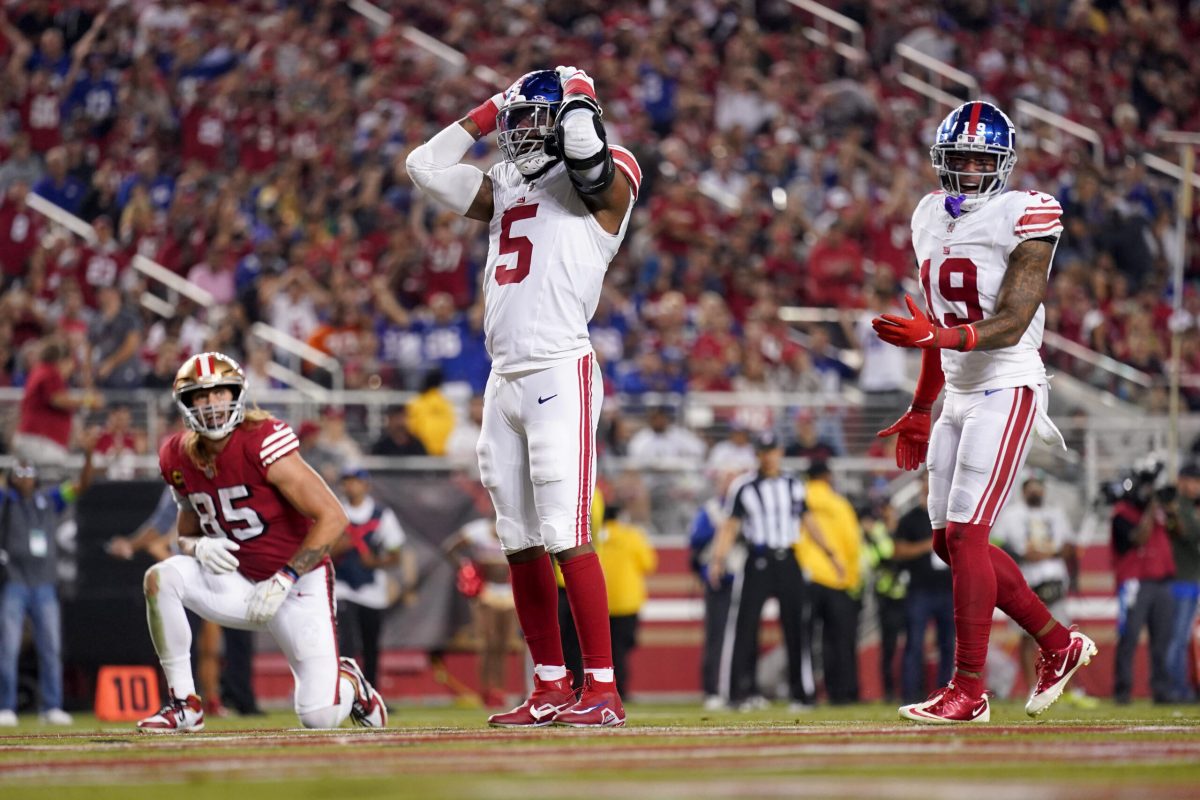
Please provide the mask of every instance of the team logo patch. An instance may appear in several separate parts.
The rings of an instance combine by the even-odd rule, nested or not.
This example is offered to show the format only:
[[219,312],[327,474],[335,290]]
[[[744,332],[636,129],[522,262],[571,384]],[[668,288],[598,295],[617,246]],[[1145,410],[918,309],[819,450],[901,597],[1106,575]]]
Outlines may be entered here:
[[183,474],[181,470],[176,469],[172,471],[171,476],[171,481],[174,485],[179,486],[183,486],[184,482],[184,478]]

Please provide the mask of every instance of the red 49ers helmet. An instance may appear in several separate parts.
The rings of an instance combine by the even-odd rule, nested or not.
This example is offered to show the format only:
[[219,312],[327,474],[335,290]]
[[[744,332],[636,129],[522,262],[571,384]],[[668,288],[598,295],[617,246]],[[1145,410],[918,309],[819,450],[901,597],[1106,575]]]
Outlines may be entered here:
[[[173,397],[187,427],[208,439],[219,440],[229,435],[244,419],[246,379],[243,370],[235,360],[221,353],[207,352],[190,357],[177,372],[173,385]],[[194,407],[194,393],[201,390],[209,390],[224,386],[232,391],[233,399],[227,402],[206,404],[200,408]]]

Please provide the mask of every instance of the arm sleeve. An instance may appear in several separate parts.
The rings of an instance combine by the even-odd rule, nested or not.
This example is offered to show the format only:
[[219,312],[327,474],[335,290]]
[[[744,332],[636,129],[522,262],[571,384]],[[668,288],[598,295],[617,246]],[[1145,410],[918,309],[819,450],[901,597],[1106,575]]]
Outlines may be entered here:
[[175,524],[178,511],[178,507],[175,497],[175,490],[168,486],[162,493],[155,509],[147,520],[147,524],[162,533],[169,531]]
[[925,410],[931,409],[945,384],[945,378],[942,366],[940,350],[933,348],[927,348],[922,350],[921,366],[917,384],[912,403],[914,407]]
[[475,142],[474,137],[456,122],[444,129],[427,142],[411,152],[406,159],[407,170],[415,185],[428,195],[458,214],[465,215],[470,208],[484,179],[484,173],[476,167],[459,163]]

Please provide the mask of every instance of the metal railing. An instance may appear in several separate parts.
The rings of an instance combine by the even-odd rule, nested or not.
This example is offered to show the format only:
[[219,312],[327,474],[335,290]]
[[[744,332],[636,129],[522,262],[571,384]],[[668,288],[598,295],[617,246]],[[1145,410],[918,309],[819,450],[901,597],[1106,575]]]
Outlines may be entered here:
[[[814,43],[831,50],[853,64],[860,65],[868,63],[868,55],[865,48],[865,36],[861,25],[856,21],[813,0],[787,0],[793,7],[812,16],[814,24],[803,28],[803,35]],[[830,35],[840,33],[840,39]]]
[[[327,372],[330,376],[332,392],[341,393],[345,386],[344,371],[339,361],[335,358],[301,340],[262,322],[256,322],[251,325],[249,334],[290,355],[298,367],[301,362],[307,362]],[[315,399],[325,402],[330,402],[331,390],[325,388],[319,384],[304,377],[293,369],[280,365],[272,375],[269,367],[267,372],[273,377],[287,383]]]
[[[399,31],[406,41],[437,59],[452,73],[459,74],[467,72],[485,84],[495,88],[500,88],[508,85],[511,81],[490,67],[479,65],[468,67],[468,59],[463,53],[410,25],[404,25]],[[381,29],[389,28],[396,22],[392,14],[367,0],[349,0],[348,7]]]
[[[1044,108],[1024,99],[1017,99],[1014,103],[1014,115],[1018,124],[1032,120],[1049,126],[1061,134],[1082,140],[1090,146],[1094,165],[1098,168],[1103,168],[1105,159],[1103,142],[1100,134],[1093,129]],[[1057,155],[1062,153],[1061,135],[1058,139],[1047,139],[1043,136],[1039,142],[1042,149]]]
[[[966,100],[980,96],[980,88],[978,82],[973,76],[911,46],[903,43],[898,43],[894,50],[902,84],[921,92],[930,98],[951,106],[957,106]],[[966,95],[961,98],[944,91],[946,84],[959,87]],[[923,70],[924,74],[916,74],[917,69]],[[918,88],[921,84],[928,89]]]

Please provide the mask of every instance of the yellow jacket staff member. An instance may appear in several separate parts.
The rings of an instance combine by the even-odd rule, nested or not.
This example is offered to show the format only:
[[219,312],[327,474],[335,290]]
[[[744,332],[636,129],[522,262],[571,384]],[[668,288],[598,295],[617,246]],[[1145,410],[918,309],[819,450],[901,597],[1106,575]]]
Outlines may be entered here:
[[795,547],[798,559],[811,582],[856,595],[860,587],[861,575],[860,565],[862,540],[861,526],[852,505],[831,487],[828,472],[815,464],[816,471],[811,471],[807,486],[806,504],[819,525],[827,550],[817,544],[806,529]]
[[609,613],[611,617],[637,615],[647,599],[646,576],[657,570],[657,554],[641,528],[611,518],[601,528],[595,544],[604,573],[608,596]]

